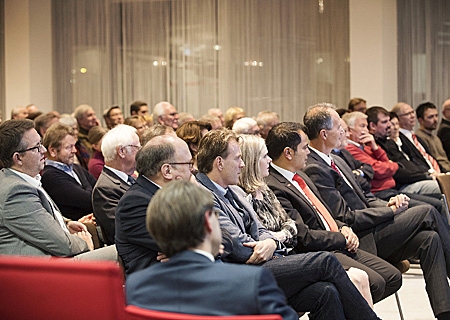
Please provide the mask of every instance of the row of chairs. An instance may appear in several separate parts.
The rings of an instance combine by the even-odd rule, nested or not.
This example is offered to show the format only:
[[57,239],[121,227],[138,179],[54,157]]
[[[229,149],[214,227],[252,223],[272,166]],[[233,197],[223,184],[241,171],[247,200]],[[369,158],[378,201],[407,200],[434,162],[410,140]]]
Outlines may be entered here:
[[44,320],[76,320],[80,319],[89,320],[100,320],[104,319],[113,320],[142,320],[146,319],[157,320],[282,320],[280,315],[215,316],[203,316],[164,312],[144,309],[133,306],[126,306],[124,293],[123,272],[118,265],[108,261],[82,262],[75,262],[68,259],[58,258],[24,257],[0,256],[0,281],[1,285],[0,296],[0,319],[19,320],[27,319]]

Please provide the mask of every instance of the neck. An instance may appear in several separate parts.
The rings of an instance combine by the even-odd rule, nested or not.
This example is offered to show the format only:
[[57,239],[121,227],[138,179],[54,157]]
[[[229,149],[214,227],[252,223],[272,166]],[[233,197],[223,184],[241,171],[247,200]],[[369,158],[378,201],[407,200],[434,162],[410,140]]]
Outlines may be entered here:
[[309,143],[311,147],[329,156],[330,155],[333,148],[328,147],[323,140],[317,139],[313,139],[315,140],[310,140],[310,143]]
[[105,161],[105,165],[125,173],[125,174],[130,175],[134,173],[134,168],[131,172],[131,170],[127,170],[126,166],[118,159],[116,159],[109,161]]
[[219,172],[216,172],[214,168],[211,172],[206,174],[209,179],[219,185],[225,189],[228,188],[228,184],[223,180]]
[[420,125],[420,129],[431,135],[433,130],[426,129],[425,127],[421,126]]
[[[279,167],[289,171],[291,172],[295,172],[297,171],[295,167],[294,169],[293,166],[291,166],[289,161],[285,160],[284,160],[281,158],[277,160],[273,160],[272,162]],[[300,168],[299,170],[301,170]]]

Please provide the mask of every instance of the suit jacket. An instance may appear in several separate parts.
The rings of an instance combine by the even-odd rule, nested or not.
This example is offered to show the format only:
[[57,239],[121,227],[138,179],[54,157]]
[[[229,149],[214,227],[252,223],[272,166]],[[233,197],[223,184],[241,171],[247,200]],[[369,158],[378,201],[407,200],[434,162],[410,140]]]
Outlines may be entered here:
[[202,173],[198,173],[196,176],[198,182],[209,190],[210,190],[214,198],[214,208],[220,212],[219,220],[221,228],[225,235],[223,243],[224,247],[224,252],[221,256],[222,260],[241,263],[245,263],[252,254],[254,249],[243,246],[243,243],[263,240],[269,238],[274,239],[278,244],[278,241],[263,227],[249,202],[237,194],[240,189],[238,186],[228,186],[229,190],[237,204],[249,214],[250,218],[250,227],[246,228],[242,217],[223,195],[222,196],[209,177]]
[[[339,232],[333,232],[327,231],[325,226],[316,210],[296,187],[276,170],[270,167],[269,171],[269,175],[266,179],[268,186],[275,194],[283,207],[288,214],[295,222],[298,230],[297,239],[297,245],[295,249],[297,252],[328,251],[341,250],[345,248],[346,244],[345,237]],[[303,178],[312,191],[331,213],[330,209],[327,205],[321,198],[317,190],[309,178],[302,172],[297,173]],[[346,224],[337,220],[336,222],[340,228]]]
[[213,315],[217,316],[255,314],[280,314],[284,319],[297,320],[299,316],[291,307],[287,306],[283,292],[279,289],[271,272],[265,268],[224,263],[213,263],[204,255],[191,251],[184,251],[175,255],[168,261],[137,272],[129,276],[126,283],[127,303],[138,307],[161,311],[205,315]]
[[128,184],[121,179],[111,170],[105,167],[104,167],[94,187],[92,194],[92,203],[94,215],[98,224],[102,229],[103,236],[107,244],[114,244],[115,228],[115,211],[120,199],[130,187]]
[[312,151],[308,156],[307,165],[304,171],[311,179],[317,188],[321,196],[330,208],[333,215],[336,219],[346,223],[352,227],[356,233],[370,229],[379,224],[392,219],[394,215],[392,211],[383,200],[384,207],[377,205],[372,209],[362,190],[354,178],[351,170],[340,157],[332,156],[334,161],[351,186],[346,183],[343,177],[333,170],[316,152]]
[[429,151],[429,153],[438,163],[442,172],[450,172],[450,162],[443,148],[441,140],[435,134],[431,134],[420,128],[415,131],[416,136],[421,139],[425,148]]
[[441,122],[438,129],[437,134],[441,141],[448,158],[450,159],[450,121],[444,118],[442,118]]
[[136,181],[121,198],[116,209],[115,218],[115,244],[119,255],[123,261],[126,274],[129,274],[138,270],[143,269],[157,262],[156,258],[159,251],[161,251],[155,240],[150,235],[146,228],[146,211],[150,201],[159,188],[148,179],[141,175],[136,180]]
[[71,176],[59,169],[50,165],[46,165],[43,170],[41,182],[43,187],[60,209],[64,216],[73,220],[77,220],[80,218],[93,212],[91,200],[92,190],[97,180],[85,169],[79,165],[74,164],[73,169],[79,178],[81,183],[81,185]]
[[72,256],[85,251],[89,250],[86,242],[80,238],[64,231],[54,217],[52,207],[44,193],[33,186],[9,169],[3,168],[0,173],[0,254],[7,255],[42,256]]
[[[402,143],[402,149],[404,153],[408,155],[409,159],[414,163],[420,168],[422,172],[427,172],[430,168],[428,164],[425,159],[415,145],[401,132],[400,131],[399,137]],[[418,138],[419,141],[424,147],[425,145],[420,138]]]

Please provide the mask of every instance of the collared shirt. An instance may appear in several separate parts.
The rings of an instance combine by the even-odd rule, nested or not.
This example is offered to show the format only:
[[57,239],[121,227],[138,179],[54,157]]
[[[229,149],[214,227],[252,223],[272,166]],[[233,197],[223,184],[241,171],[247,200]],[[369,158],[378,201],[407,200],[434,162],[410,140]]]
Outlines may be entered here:
[[141,175],[141,176],[156,186],[160,189],[163,188],[157,184],[145,176],[143,175]]
[[59,211],[51,198],[47,193],[42,186],[40,181],[41,177],[39,173],[35,178],[34,176],[34,178],[26,174],[10,168],[10,170],[16,174],[28,183],[43,192],[51,206],[52,206],[53,212],[52,214],[60,225],[63,230],[67,232],[70,232],[67,228],[66,224],[62,215]]
[[[416,146],[413,137],[414,132],[403,128],[400,128],[400,132],[404,134],[413,144],[419,151],[420,153],[420,148]],[[427,163],[430,169],[428,171],[431,173],[435,171],[433,168],[433,164],[424,156],[423,155],[421,151],[421,153],[424,159]],[[425,148],[418,142],[418,143],[425,151]]]
[[226,189],[221,186],[215,182],[211,180],[211,181],[218,190],[220,194],[220,195],[225,196],[226,192],[227,192],[228,188]]
[[126,183],[129,184],[128,181],[128,175],[125,173],[121,171],[114,168],[110,167],[106,165],[104,167],[110,170],[114,173],[122,180]]
[[[310,146],[308,147],[311,149],[316,153],[331,167],[331,161],[332,161],[331,157],[320,151]],[[337,165],[335,162],[335,165],[341,176],[347,184],[349,186],[353,189],[352,185],[350,183]]]
[[[314,208],[317,212],[319,211],[315,208],[315,207],[311,201],[301,188],[299,184],[294,180],[293,180],[295,173],[289,171],[276,165],[273,162],[269,164],[289,181],[290,181],[295,188],[303,195]],[[319,212],[318,215],[326,229],[326,230],[330,231],[329,225]]]
[[409,130],[402,128],[401,128],[398,130],[402,133],[414,144],[413,137],[413,132]]
[[48,159],[46,159],[46,165],[49,165],[54,167],[66,173],[72,177],[81,185],[81,182],[79,178],[75,172],[73,170],[73,165],[68,165],[61,162]]
[[193,249],[191,250],[197,253],[207,257],[207,258],[212,261],[210,262],[215,262],[214,256],[210,253],[206,251],[198,249]]

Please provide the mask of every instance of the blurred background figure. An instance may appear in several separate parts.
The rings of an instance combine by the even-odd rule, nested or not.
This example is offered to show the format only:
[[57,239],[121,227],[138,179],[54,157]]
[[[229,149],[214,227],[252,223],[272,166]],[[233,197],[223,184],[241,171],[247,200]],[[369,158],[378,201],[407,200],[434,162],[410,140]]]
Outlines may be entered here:
[[222,128],[223,126],[224,128],[225,122],[223,112],[218,108],[210,108],[207,113],[208,115],[216,117],[220,120]]
[[236,121],[246,116],[243,108],[237,107],[232,107],[228,109],[227,109],[224,116],[224,126],[228,129],[232,129],[233,126]]
[[101,148],[102,148],[102,140],[104,136],[108,131],[105,127],[97,126],[90,129],[88,135],[88,139],[92,146],[94,152],[89,160],[88,165],[88,170],[97,180],[101,172],[105,163]]
[[138,101],[134,101],[130,106],[130,114],[133,115],[137,115],[144,116],[149,114],[149,111],[147,103],[142,101],[136,100]]
[[124,124],[134,127],[137,131],[137,133],[142,143],[142,136],[145,131],[148,127],[147,123],[144,116],[136,115],[132,115],[134,116],[127,117],[124,122]]
[[266,139],[267,135],[271,128],[279,123],[279,115],[275,112],[270,111],[266,110],[267,111],[263,111],[259,112],[256,118],[256,121],[258,125],[260,130],[260,134],[263,139]]
[[232,130],[237,134],[247,134],[256,135],[260,136],[260,129],[257,123],[254,119],[248,117],[244,117],[236,121],[233,125]]
[[103,117],[108,128],[108,129],[112,129],[113,128],[119,124],[123,124],[124,123],[124,119],[123,114],[121,109],[118,105],[114,105],[104,110]]
[[348,109],[350,112],[357,111],[364,113],[365,113],[367,108],[366,104],[366,100],[365,100],[361,98],[352,98],[349,102]]

